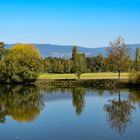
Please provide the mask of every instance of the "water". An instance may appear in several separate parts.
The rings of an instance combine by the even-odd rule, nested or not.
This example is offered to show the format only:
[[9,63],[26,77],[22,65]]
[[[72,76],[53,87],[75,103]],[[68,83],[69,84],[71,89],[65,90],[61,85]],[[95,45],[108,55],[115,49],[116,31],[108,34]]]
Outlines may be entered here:
[[99,140],[140,140],[140,91],[131,91],[127,90],[115,91],[91,89],[79,88],[66,89],[64,88],[53,88],[49,87],[44,89],[40,89],[36,87],[14,86],[15,87],[7,86],[1,86],[0,89],[0,140],[94,140],[92,139]]

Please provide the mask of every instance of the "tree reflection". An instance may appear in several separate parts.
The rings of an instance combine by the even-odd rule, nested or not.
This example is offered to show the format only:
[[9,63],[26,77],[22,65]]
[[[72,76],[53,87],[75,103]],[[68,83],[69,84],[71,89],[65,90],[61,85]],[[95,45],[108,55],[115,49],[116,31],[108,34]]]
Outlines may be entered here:
[[85,102],[84,97],[85,93],[85,89],[81,88],[76,88],[72,89],[72,94],[73,102],[72,100],[73,104],[74,108],[75,106],[75,111],[78,117],[80,114],[81,114],[85,106]]
[[[42,91],[49,94],[56,93],[65,93],[63,94],[67,93],[72,94],[72,102],[75,109],[76,115],[79,116],[82,112],[84,108],[85,104],[84,98],[85,92],[86,91],[88,90],[84,88],[78,88],[80,87],[76,88],[78,87],[72,88],[60,88],[53,86],[49,86],[51,87],[44,87],[43,86]],[[55,97],[54,100],[56,100]]]
[[121,99],[120,90],[119,92],[119,96],[118,100],[114,99],[115,100],[110,100],[109,103],[104,106],[104,110],[108,113],[108,120],[112,129],[115,129],[118,133],[122,135],[125,131],[128,125],[129,124],[130,124],[132,120],[131,118],[131,114],[133,110],[134,109],[135,109],[133,105],[132,105],[130,101],[123,99],[122,101]]
[[140,106],[140,90],[131,90],[129,96],[130,101],[132,101],[134,103],[138,103]]
[[21,86],[19,85],[14,87],[10,86],[2,86],[0,89],[0,122],[3,123],[6,121],[6,116],[10,116],[15,120],[19,122],[26,122],[35,120],[40,113],[40,112],[43,107],[43,98],[41,94],[40,93],[39,89],[37,87],[27,86],[29,87],[23,86]]

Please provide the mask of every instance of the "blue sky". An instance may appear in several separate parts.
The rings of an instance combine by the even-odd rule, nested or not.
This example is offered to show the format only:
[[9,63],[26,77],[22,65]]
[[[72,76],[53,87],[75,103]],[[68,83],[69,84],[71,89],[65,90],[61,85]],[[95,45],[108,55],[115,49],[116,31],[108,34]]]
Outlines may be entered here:
[[0,0],[0,41],[3,41],[7,43],[15,43],[19,42],[26,43],[42,43],[74,45],[82,46],[87,47],[98,47],[107,46],[109,42],[115,38],[120,35],[124,37],[127,43],[140,43],[140,0]]

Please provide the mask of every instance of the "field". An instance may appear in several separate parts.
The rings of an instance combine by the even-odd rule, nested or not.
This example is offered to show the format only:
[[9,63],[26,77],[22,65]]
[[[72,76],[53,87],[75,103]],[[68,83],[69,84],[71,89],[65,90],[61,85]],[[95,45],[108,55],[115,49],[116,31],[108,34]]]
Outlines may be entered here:
[[[116,79],[118,78],[118,74],[116,73],[86,73],[81,75],[81,79]],[[40,74],[39,78],[37,79],[77,79],[76,75],[72,74],[50,74],[44,73],[46,74]],[[121,79],[127,79],[129,75],[129,73],[121,73]]]

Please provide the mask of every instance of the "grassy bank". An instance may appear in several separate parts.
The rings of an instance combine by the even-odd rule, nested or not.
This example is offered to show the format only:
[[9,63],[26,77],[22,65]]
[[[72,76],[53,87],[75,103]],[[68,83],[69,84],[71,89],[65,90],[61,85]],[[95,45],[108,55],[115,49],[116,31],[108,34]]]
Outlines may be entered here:
[[[118,73],[86,73],[81,75],[81,79],[117,79],[118,77]],[[40,74],[39,78],[37,79],[77,79],[76,75],[72,74],[49,74],[45,73],[47,74]],[[121,73],[121,79],[128,79],[128,77],[129,73]]]
[[49,86],[60,87],[87,87],[102,88],[110,89],[123,88],[129,88],[130,84],[129,85],[129,80],[125,79],[124,79],[120,81],[116,79],[79,79],[81,80],[75,79],[39,79],[36,81],[36,85],[38,86],[45,87]]
[[81,79],[79,79],[73,74],[41,74],[38,79],[36,83],[36,85],[43,86],[47,86],[64,87],[86,87],[103,88],[111,89],[120,88],[133,88],[137,87],[135,86],[140,87],[131,83],[130,82],[128,76],[129,78],[129,73],[121,73],[121,81],[118,80],[118,73],[86,73],[81,75]]

